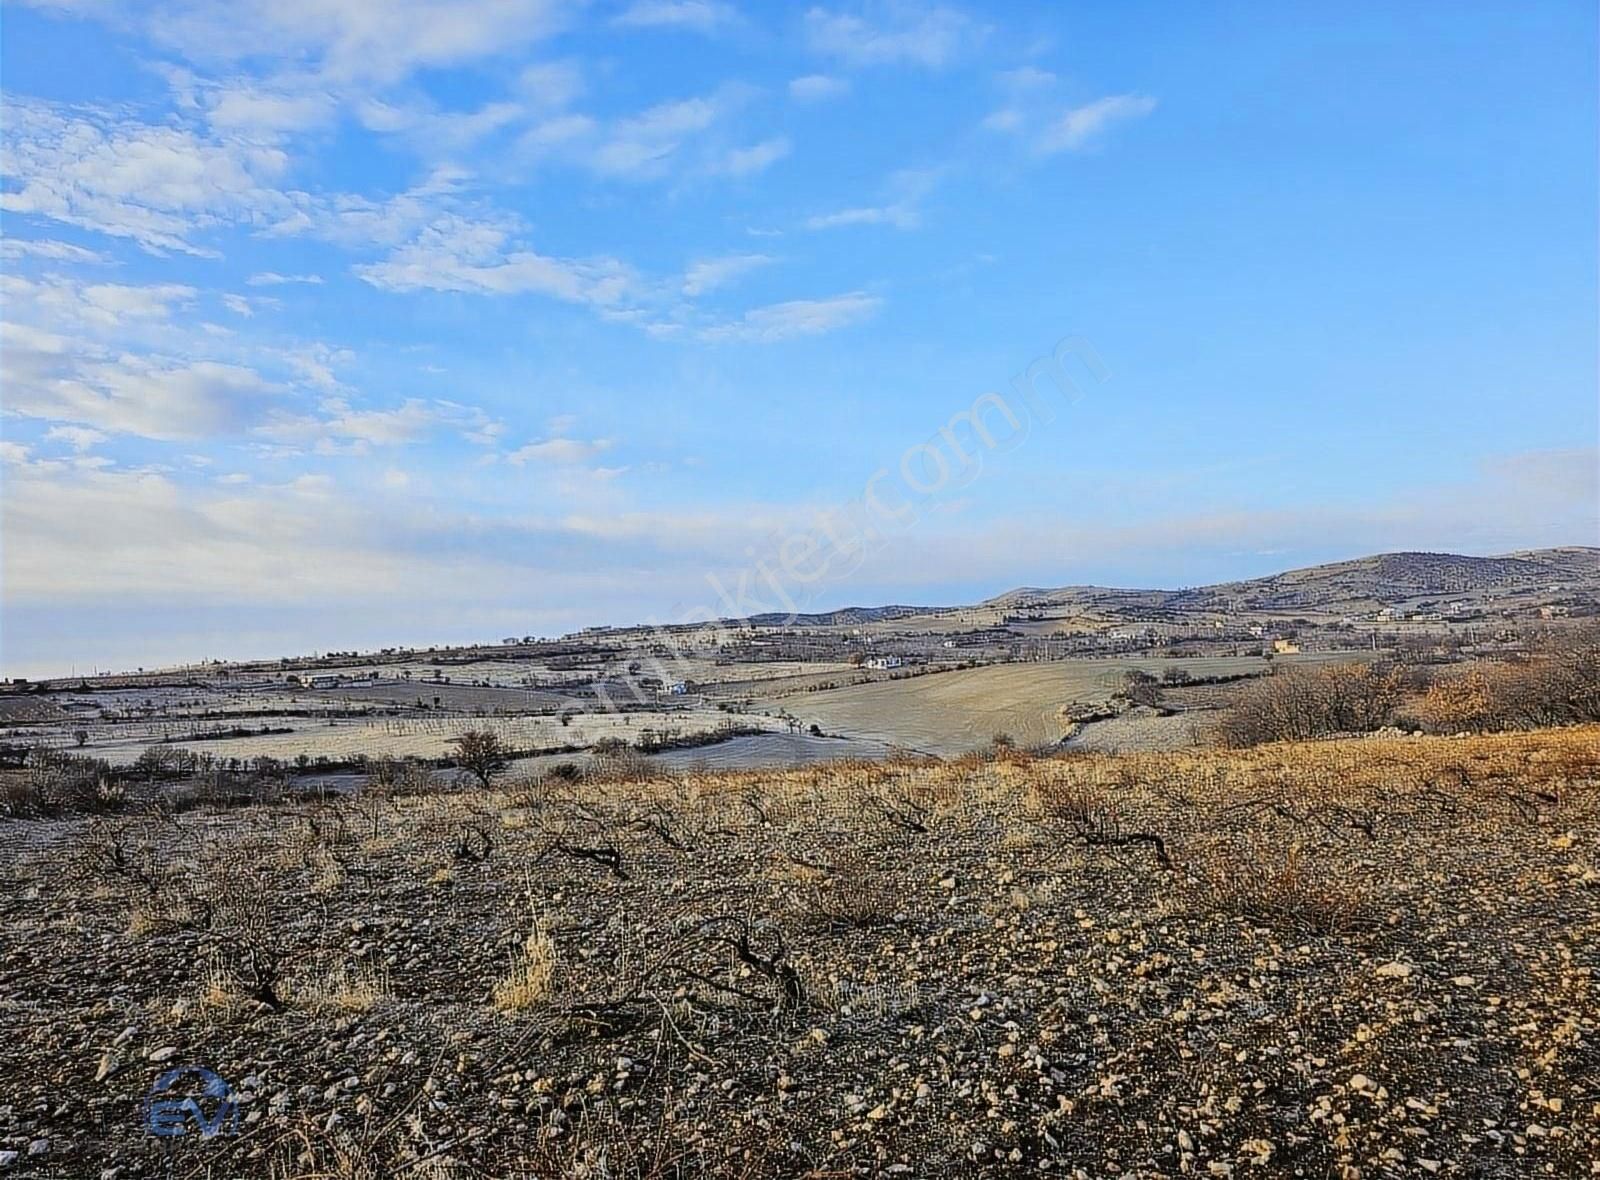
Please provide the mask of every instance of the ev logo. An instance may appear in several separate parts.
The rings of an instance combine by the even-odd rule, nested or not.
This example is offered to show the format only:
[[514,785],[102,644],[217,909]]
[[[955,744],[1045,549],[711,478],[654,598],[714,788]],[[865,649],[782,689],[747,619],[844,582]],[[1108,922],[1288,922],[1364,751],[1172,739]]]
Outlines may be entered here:
[[237,1129],[240,1111],[229,1084],[214,1072],[200,1066],[183,1066],[165,1072],[157,1079],[143,1105],[145,1124],[150,1134],[165,1139],[178,1138],[196,1129],[202,1138],[211,1138],[222,1133],[234,1133]]

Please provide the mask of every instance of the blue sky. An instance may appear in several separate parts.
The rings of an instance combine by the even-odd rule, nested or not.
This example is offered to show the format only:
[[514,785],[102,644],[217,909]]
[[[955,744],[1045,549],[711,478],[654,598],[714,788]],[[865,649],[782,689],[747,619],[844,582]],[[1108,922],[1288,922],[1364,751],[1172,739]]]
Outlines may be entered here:
[[[1596,540],[1596,26],[1593,5],[909,4],[738,5],[707,0],[240,0],[234,3],[8,2],[3,20],[3,620],[0,665],[10,675],[409,642],[447,642],[756,607],[973,600],[1025,583],[1196,584],[1399,547],[1484,552]],[[1078,392],[1028,415],[1013,380],[1069,338],[1060,357]]]

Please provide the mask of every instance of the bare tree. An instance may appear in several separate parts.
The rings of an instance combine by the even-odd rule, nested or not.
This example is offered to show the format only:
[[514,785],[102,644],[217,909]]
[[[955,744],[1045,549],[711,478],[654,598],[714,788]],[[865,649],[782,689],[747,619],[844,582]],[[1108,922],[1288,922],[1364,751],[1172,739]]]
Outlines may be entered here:
[[457,763],[474,775],[485,789],[489,788],[495,775],[506,769],[508,762],[506,750],[498,735],[488,730],[469,730],[452,739],[451,744],[455,749]]

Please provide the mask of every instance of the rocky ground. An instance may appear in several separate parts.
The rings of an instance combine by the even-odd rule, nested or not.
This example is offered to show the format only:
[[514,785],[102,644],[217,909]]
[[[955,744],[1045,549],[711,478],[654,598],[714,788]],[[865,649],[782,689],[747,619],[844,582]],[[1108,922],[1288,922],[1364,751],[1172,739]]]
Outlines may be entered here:
[[[981,758],[647,778],[633,765],[483,792],[0,823],[0,1175],[80,1177],[963,1176],[1576,1176],[1600,1174],[1600,728],[1498,737],[1346,741],[1219,752]],[[202,1065],[227,1082],[239,1120],[199,1093],[167,1139],[150,1135],[146,1099],[165,1071]]]

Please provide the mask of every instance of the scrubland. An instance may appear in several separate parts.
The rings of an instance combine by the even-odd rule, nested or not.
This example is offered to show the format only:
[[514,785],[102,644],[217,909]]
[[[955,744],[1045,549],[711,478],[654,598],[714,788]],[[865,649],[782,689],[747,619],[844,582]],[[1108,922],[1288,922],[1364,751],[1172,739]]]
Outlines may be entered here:
[[[153,809],[0,823],[0,1144],[19,1175],[232,1177],[1107,1176],[1584,1176],[1600,1167],[1600,726],[1469,737],[1381,737],[1121,756],[1013,752],[767,771],[666,773],[632,757],[478,791],[381,784],[355,797],[236,808]],[[243,1109],[238,1133],[160,1143],[146,1136],[139,1107],[159,1072],[176,1064],[202,1064],[230,1081]]]

